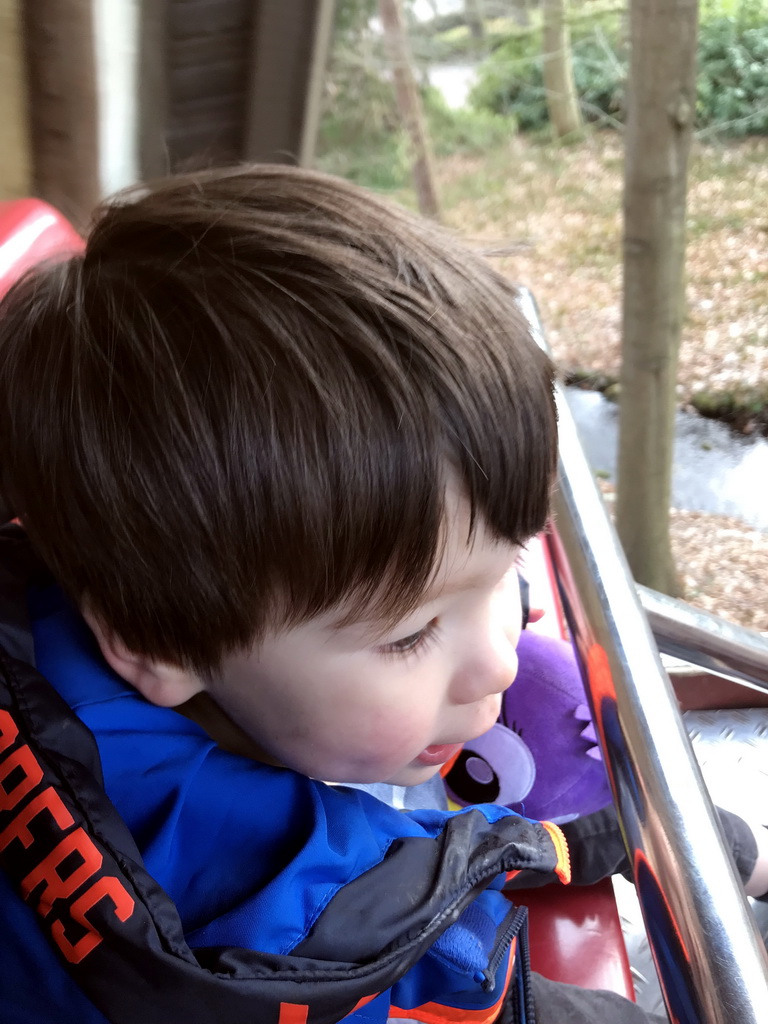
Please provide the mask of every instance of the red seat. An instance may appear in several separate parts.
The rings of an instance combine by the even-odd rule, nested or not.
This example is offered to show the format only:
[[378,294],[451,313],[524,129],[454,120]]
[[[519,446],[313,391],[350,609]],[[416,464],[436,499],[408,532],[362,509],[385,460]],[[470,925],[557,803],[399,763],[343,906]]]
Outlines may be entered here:
[[549,979],[578,985],[583,988],[612,990],[634,1000],[634,990],[619,917],[610,880],[606,880],[589,887],[561,887],[554,885],[528,891],[511,893],[514,901],[529,908],[529,925],[532,968]]
[[77,252],[83,248],[83,241],[68,222],[54,208],[39,200],[31,199],[0,202],[0,298],[26,270],[49,257]]

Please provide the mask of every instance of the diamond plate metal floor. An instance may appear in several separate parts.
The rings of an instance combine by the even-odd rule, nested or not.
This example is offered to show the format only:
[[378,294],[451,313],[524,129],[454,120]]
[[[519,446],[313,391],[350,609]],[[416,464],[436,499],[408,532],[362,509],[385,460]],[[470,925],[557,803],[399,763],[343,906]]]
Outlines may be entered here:
[[[768,824],[768,709],[735,709],[722,711],[698,711],[685,713],[683,717],[698,761],[713,802],[751,819]],[[648,1011],[664,1014],[664,1007],[633,885],[618,876],[614,881],[618,907],[621,918],[636,990],[637,1002]],[[764,939],[768,940],[768,905],[751,902]]]

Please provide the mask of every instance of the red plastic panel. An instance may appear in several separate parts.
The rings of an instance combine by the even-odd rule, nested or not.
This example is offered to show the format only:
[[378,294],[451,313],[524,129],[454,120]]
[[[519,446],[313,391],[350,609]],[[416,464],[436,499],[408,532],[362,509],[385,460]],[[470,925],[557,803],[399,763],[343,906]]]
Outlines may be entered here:
[[528,543],[521,553],[519,563],[522,574],[528,582],[530,590],[529,599],[531,609],[541,609],[544,613],[540,620],[528,623],[527,630],[562,639],[567,637],[567,630],[564,613],[557,589],[552,562],[545,534],[539,534]]
[[634,1000],[633,985],[611,882],[607,879],[590,887],[563,887],[552,885],[529,891],[516,891],[509,893],[514,902],[528,907],[532,968],[549,979],[578,985],[585,988],[612,990]]
[[53,208],[39,199],[20,200],[0,202],[0,298],[25,271],[39,262],[53,256],[64,255],[82,250],[84,242],[70,224]]

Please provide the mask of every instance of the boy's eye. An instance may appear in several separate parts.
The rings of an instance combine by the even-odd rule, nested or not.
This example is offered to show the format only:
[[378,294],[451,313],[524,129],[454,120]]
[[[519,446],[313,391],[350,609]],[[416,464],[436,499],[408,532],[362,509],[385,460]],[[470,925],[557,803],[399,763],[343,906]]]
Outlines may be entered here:
[[411,650],[420,643],[425,631],[421,630],[409,636],[385,645],[392,650],[399,652]]
[[433,619],[422,629],[401,639],[386,644],[381,648],[383,652],[397,654],[408,653],[417,650],[433,633],[437,624],[437,619]]

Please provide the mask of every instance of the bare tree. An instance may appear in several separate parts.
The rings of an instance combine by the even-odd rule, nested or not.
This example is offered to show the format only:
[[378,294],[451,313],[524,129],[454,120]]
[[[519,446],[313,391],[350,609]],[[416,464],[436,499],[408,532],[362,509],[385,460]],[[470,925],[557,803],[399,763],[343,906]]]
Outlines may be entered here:
[[630,21],[632,50],[628,94],[624,212],[624,290],[617,518],[618,531],[636,580],[671,595],[679,592],[669,541],[669,515],[674,428],[676,373],[683,315],[687,166],[692,134],[696,92],[695,69],[698,16],[698,0],[631,0]]
[[429,144],[421,100],[413,74],[410,49],[404,27],[399,0],[379,0],[380,15],[392,62],[392,69],[396,100],[400,117],[407,134],[411,152],[412,174],[420,212],[435,219],[439,218],[439,207]]
[[573,73],[570,31],[566,18],[566,0],[542,0],[543,28],[543,74],[549,117],[557,139],[569,138],[575,140],[583,134],[583,122],[576,92]]
[[59,208],[81,228],[100,197],[99,164],[98,110],[95,45],[91,0],[35,0],[22,4],[29,84],[30,131],[34,186],[37,194]]

